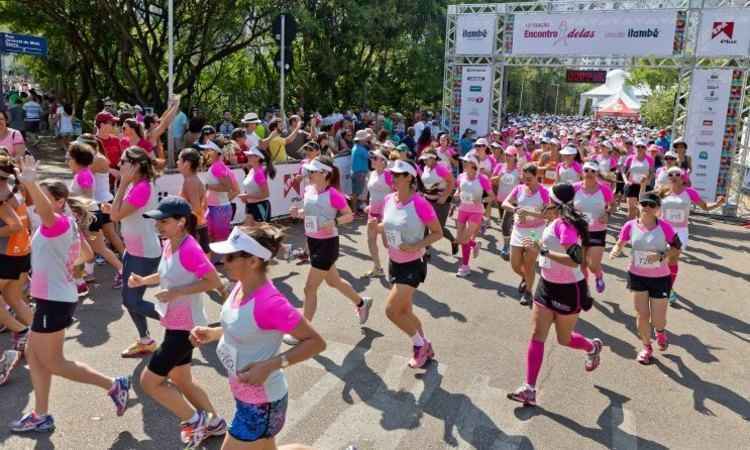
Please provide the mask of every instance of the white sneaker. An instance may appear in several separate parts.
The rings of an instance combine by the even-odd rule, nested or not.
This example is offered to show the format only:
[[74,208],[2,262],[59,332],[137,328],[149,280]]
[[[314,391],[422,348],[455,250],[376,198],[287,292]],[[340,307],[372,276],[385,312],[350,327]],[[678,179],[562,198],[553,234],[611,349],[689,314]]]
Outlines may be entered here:
[[461,265],[458,270],[456,274],[457,277],[467,277],[471,274],[471,269],[467,266],[463,265]]
[[361,325],[366,323],[369,317],[370,310],[373,303],[372,298],[366,297],[362,297],[363,305],[360,307],[355,308],[359,321]]

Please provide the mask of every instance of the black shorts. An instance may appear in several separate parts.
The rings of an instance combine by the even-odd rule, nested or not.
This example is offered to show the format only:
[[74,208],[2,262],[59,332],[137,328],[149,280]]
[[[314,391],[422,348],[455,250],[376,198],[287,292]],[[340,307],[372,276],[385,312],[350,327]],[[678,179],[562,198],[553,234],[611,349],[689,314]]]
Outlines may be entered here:
[[37,333],[54,333],[65,329],[73,323],[73,315],[79,302],[68,302],[39,299],[34,298],[36,306],[34,312],[33,320],[31,326],[31,330]]
[[307,241],[310,258],[309,257],[311,266],[317,269],[327,271],[334,265],[339,256],[339,236],[326,239],[319,239],[307,237]]
[[266,222],[270,221],[271,215],[271,203],[267,200],[263,200],[265,201],[254,203],[246,203],[246,215],[252,216],[256,222]]
[[94,212],[94,220],[89,226],[89,232],[97,232],[101,230],[103,226],[111,222],[110,215],[105,213],[100,210]]
[[588,247],[606,247],[606,236],[607,230],[602,230],[600,231],[589,231],[589,243]]
[[194,348],[189,339],[190,332],[183,330],[165,330],[164,338],[161,344],[152,356],[148,364],[148,369],[153,373],[162,377],[166,377],[170,371],[176,367],[191,363]]
[[204,253],[210,253],[210,248],[209,246],[210,242],[207,225],[203,227],[196,229],[196,237],[200,246]]
[[30,255],[14,256],[0,254],[0,280],[19,280],[23,273],[28,273],[31,267],[30,264],[31,259]]
[[575,283],[554,283],[541,278],[537,285],[536,291],[534,295],[534,301],[539,304],[561,315],[576,314],[583,310],[587,310],[591,308],[593,301],[589,293],[587,284],[585,279]]
[[395,262],[390,259],[388,268],[389,276],[388,280],[390,284],[402,284],[417,288],[419,284],[425,281],[427,272],[427,264],[423,257],[413,261],[402,263]]
[[668,298],[671,288],[671,276],[658,277],[654,278],[641,276],[628,272],[628,277],[627,288],[632,291],[637,292],[641,292],[648,291],[649,298],[658,299],[664,299]]
[[640,184],[628,184],[625,188],[626,197],[629,198],[638,198],[640,193]]
[[615,183],[615,194],[620,194],[620,195],[624,194],[625,183],[620,181],[619,181]]

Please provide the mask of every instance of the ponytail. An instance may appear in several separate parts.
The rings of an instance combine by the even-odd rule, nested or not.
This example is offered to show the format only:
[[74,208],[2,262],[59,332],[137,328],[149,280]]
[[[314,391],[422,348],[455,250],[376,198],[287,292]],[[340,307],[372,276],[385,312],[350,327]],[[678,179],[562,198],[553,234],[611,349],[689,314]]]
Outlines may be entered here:
[[572,202],[571,202],[560,205],[557,205],[560,211],[561,218],[566,222],[574,226],[578,233],[581,237],[582,245],[584,248],[588,247],[590,243],[590,239],[588,227],[588,223],[583,215],[575,209]]
[[265,150],[258,148],[264,156],[263,160],[266,166],[265,171],[267,175],[270,179],[274,179],[276,175],[276,170],[270,157],[269,153]]

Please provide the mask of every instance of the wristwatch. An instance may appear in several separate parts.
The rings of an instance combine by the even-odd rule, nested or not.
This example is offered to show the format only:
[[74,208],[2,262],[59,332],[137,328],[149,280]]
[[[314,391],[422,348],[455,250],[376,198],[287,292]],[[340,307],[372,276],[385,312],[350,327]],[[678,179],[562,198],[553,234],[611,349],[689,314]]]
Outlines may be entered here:
[[290,364],[285,354],[281,354],[283,355],[280,355],[281,361],[281,368],[284,369],[288,367],[289,367]]
[[549,249],[545,248],[541,248],[539,252],[541,256],[545,256],[546,257],[549,253]]

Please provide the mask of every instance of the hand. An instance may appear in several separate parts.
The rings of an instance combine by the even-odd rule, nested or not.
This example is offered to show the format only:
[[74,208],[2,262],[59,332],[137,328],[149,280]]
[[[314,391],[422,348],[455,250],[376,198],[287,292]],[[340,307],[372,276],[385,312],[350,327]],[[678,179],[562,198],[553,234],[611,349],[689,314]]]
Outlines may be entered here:
[[528,211],[521,209],[516,208],[516,215],[517,213],[518,217],[520,223],[525,223],[526,219],[528,216]]
[[242,193],[244,194],[239,194],[237,197],[242,201],[247,203],[250,199],[250,195],[248,194],[246,194]]
[[173,290],[162,290],[155,295],[155,296],[157,300],[163,303],[167,303],[172,301],[178,298],[180,296]]
[[107,202],[108,203],[101,203],[100,206],[101,211],[105,214],[111,214],[112,208],[112,207],[111,203]]
[[120,176],[122,186],[127,186],[135,180],[137,174],[138,168],[136,165],[128,164],[123,167],[121,167],[120,172]]
[[15,169],[16,175],[18,179],[21,183],[32,183],[37,180],[37,176],[38,162],[31,155],[27,155],[23,157],[18,159],[20,170],[17,168]]
[[613,259],[617,257],[622,253],[622,249],[616,246],[614,247],[613,247],[609,255],[609,259]]
[[724,196],[720,196],[717,198],[716,205],[717,206],[718,206],[722,205],[726,203],[726,197]]
[[530,238],[523,238],[522,243],[523,247],[528,249],[533,248],[539,249],[541,248],[541,244],[537,241]]
[[249,364],[237,372],[237,375],[241,382],[253,385],[262,385],[273,370],[273,369],[267,360]]
[[647,263],[652,264],[660,262],[662,260],[662,256],[659,254],[651,254],[646,257]]
[[191,331],[189,338],[194,347],[209,343],[216,340],[215,331],[213,328],[203,326],[194,327]]
[[128,279],[127,282],[129,288],[136,288],[144,286],[144,277],[141,276],[136,274],[131,274]]
[[297,219],[302,218],[301,209],[298,207],[292,206],[290,209],[290,216]]
[[414,244],[411,244],[403,243],[399,246],[399,250],[406,252],[417,252],[417,251],[421,250],[421,247]]

